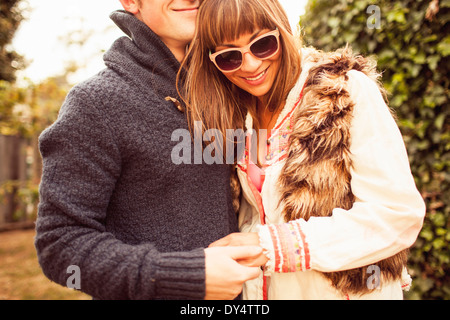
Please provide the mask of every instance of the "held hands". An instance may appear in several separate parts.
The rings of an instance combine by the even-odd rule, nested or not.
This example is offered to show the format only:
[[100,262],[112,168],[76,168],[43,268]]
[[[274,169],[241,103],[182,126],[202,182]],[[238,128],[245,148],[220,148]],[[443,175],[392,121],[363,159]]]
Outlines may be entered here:
[[261,271],[260,266],[264,265],[268,260],[259,244],[259,236],[255,233],[233,233],[213,243],[205,249],[206,293],[205,299],[217,300],[220,299],[234,299],[242,290],[243,283],[247,281],[258,277]]

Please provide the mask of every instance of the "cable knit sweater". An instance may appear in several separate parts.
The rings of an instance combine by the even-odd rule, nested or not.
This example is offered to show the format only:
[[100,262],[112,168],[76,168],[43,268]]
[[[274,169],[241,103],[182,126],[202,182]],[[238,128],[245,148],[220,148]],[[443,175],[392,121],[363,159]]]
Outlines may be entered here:
[[50,279],[64,286],[71,275],[67,269],[72,265],[78,266],[80,271],[81,290],[97,299],[203,299],[205,294],[205,266],[204,247],[227,234],[237,231],[237,220],[232,206],[230,188],[230,169],[228,165],[186,164],[175,165],[171,159],[172,148],[180,142],[170,140],[176,129],[188,129],[185,115],[164,98],[168,96],[176,97],[175,81],[179,63],[160,39],[143,23],[124,10],[111,13],[111,18],[129,37],[119,38],[104,57],[107,68],[92,78],[74,87],[66,98],[56,122],[41,134],[40,149],[43,159],[43,170],[35,243],[41,268]]

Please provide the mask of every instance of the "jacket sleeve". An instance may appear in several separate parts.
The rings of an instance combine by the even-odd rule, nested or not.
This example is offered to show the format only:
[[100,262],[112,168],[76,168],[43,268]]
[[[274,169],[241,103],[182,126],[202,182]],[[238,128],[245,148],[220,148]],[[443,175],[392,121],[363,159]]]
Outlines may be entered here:
[[66,286],[72,273],[71,266],[77,266],[79,271],[81,290],[97,299],[135,299],[172,298],[203,299],[205,293],[204,250],[200,249],[189,252],[159,253],[151,243],[132,245],[121,242],[105,229],[107,208],[117,180],[121,173],[121,156],[113,133],[104,118],[89,101],[89,96],[82,90],[76,88],[71,91],[62,107],[57,121],[42,133],[39,140],[39,145],[43,160],[43,173],[40,188],[40,201],[36,226],[35,246],[37,250],[39,262],[45,275],[53,281]]
[[368,265],[387,258],[413,245],[422,226],[426,208],[423,200],[415,185],[402,136],[376,84],[363,73],[356,71],[349,71],[349,90],[352,98],[355,103],[353,120],[351,130],[351,150],[353,163],[351,185],[356,200],[350,211],[335,207],[331,217],[313,217],[306,221],[301,219],[280,225],[269,225],[261,227],[259,232],[261,241],[270,259],[268,272],[289,272],[312,269],[323,272],[341,271]]

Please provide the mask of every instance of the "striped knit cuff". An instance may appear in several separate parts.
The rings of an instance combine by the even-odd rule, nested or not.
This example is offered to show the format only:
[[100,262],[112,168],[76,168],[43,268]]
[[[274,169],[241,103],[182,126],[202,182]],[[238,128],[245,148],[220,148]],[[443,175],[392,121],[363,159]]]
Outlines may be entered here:
[[161,253],[158,260],[155,264],[154,282],[156,291],[156,297],[166,299],[182,299],[197,300],[204,299],[205,293],[205,260],[204,249],[197,249],[192,251],[188,252]]
[[310,268],[310,259],[308,245],[301,227],[299,220],[295,220],[288,223],[277,225],[271,224],[263,226],[259,229],[260,242],[269,261],[266,265],[265,271],[266,275],[270,273],[284,273],[309,270]]

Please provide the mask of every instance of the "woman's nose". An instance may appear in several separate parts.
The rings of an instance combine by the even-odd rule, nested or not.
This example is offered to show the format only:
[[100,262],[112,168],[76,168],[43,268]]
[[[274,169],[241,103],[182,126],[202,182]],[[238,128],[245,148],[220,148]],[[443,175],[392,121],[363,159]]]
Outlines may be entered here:
[[250,53],[248,52],[244,54],[241,69],[242,72],[251,73],[257,71],[261,64],[262,64],[262,60],[255,57]]

